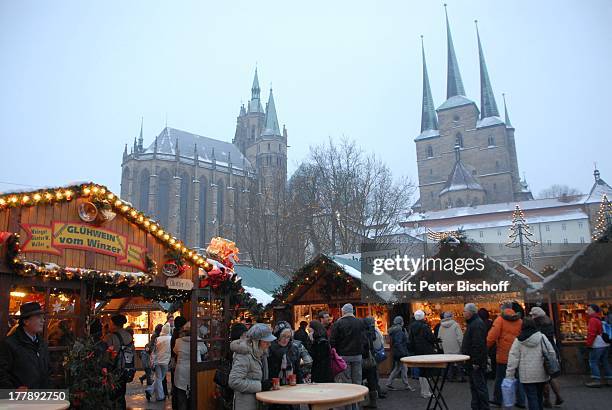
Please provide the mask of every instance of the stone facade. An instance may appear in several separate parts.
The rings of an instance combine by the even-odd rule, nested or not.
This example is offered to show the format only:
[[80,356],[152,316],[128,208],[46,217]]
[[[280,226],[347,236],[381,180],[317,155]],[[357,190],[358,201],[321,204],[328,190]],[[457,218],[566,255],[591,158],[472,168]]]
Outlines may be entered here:
[[284,191],[287,173],[287,131],[265,134],[267,123],[277,123],[275,108],[269,112],[263,110],[259,101],[259,88],[256,74],[248,111],[242,106],[237,121],[236,132],[232,143],[216,140],[168,127],[164,128],[149,147],[143,147],[142,131],[129,154],[125,147],[122,164],[121,197],[133,203],[135,207],[156,218],[162,226],[192,247],[205,248],[213,236],[222,236],[240,242],[240,231],[249,201],[249,193],[253,191],[278,198]]
[[485,190],[483,202],[465,200],[464,205],[487,203],[508,202],[518,199],[521,188],[514,142],[514,130],[506,127],[504,123],[479,128],[478,108],[473,104],[438,111],[439,125],[439,136],[416,140],[418,173],[421,205],[423,210],[435,210],[449,207],[448,202],[440,200],[440,192],[447,181],[455,162],[454,146],[459,144],[461,152],[461,160]]

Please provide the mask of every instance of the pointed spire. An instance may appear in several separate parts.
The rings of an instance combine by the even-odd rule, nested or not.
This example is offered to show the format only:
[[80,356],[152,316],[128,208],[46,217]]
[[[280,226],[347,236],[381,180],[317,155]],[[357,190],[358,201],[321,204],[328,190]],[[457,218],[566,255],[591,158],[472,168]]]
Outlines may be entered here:
[[421,36],[422,48],[423,72],[423,85],[422,108],[421,131],[422,132],[426,130],[438,130],[438,124],[437,117],[431,91],[428,74],[424,49],[423,36]]
[[123,157],[124,161],[127,157],[128,155],[128,152],[127,143],[126,143],[124,148]]
[[506,128],[509,128],[514,129],[510,121],[505,97],[505,93],[502,94],[504,105],[505,119],[504,121],[506,125]]
[[283,136],[280,132],[275,105],[274,101],[272,88],[270,88],[270,92],[268,101],[266,105],[266,119],[265,124],[264,131],[261,135],[270,136]]
[[138,153],[138,149],[137,140],[135,136],[133,144],[133,151],[134,153]]
[[138,140],[138,148],[139,152],[143,151],[143,117],[141,117],[141,123],[140,132]]
[[260,88],[259,84],[257,67],[256,66],[253,82],[252,89],[251,87],[252,95],[252,99],[259,99],[260,97]]
[[464,88],[458,65],[453,43],[450,28],[446,4],[444,4],[446,17],[447,39],[447,45],[448,49],[447,56],[447,99],[454,96],[459,95],[465,96]]
[[477,20],[475,20],[478,44],[480,68],[481,107],[481,119],[489,117],[499,116],[498,110],[489,77],[479,34]]

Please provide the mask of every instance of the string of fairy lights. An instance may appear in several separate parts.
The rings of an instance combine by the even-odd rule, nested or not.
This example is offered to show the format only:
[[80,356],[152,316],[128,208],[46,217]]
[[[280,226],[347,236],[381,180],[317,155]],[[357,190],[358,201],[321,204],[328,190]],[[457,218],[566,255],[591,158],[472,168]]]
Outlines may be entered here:
[[612,205],[608,199],[606,194],[603,194],[599,209],[598,210],[597,219],[592,236],[592,240],[595,241],[599,240],[602,237],[612,228]]
[[172,248],[184,258],[189,260],[207,272],[213,269],[213,265],[207,261],[206,256],[202,255],[196,251],[189,248],[180,240],[164,230],[156,221],[135,208],[128,202],[121,199],[102,185],[90,183],[63,188],[45,189],[30,192],[6,194],[0,197],[0,210],[11,208],[45,205],[72,201],[76,198],[87,198],[91,201],[100,201],[109,204],[114,211],[148,232],[165,246]]

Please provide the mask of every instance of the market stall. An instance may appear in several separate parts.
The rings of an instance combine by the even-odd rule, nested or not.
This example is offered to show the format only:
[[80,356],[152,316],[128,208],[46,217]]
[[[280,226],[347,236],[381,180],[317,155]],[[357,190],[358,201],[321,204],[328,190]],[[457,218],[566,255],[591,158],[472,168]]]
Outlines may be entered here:
[[[513,268],[488,256],[480,250],[478,245],[466,241],[454,240],[442,240],[436,247],[436,251],[430,258],[443,261],[450,266],[458,266],[452,261],[461,260],[471,260],[476,261],[481,258],[483,268],[463,271],[459,274],[451,269],[440,269],[440,265],[432,263],[433,268],[428,270],[422,269],[408,279],[408,282],[417,283],[425,281],[431,284],[441,284],[434,290],[426,289],[408,293],[398,294],[398,299],[409,304],[411,314],[419,309],[424,311],[428,322],[433,329],[440,321],[440,317],[443,312],[449,311],[453,313],[454,318],[465,331],[466,324],[463,315],[463,308],[466,303],[475,303],[478,307],[487,309],[492,320],[500,314],[500,304],[505,301],[516,301],[524,306],[527,292],[542,287],[527,274],[519,269]],[[444,285],[451,285],[455,286],[447,290],[442,291]],[[462,282],[466,289],[460,289],[458,282]],[[479,287],[469,288],[467,284],[478,285]]]
[[586,311],[588,305],[594,303],[600,306],[605,317],[612,306],[612,245],[607,234],[587,245],[577,253],[560,269],[544,280],[544,292],[550,297],[550,308],[556,327],[558,344],[560,344],[564,367],[564,371],[568,373],[585,373],[588,369],[587,361],[588,353],[585,345],[588,317]]
[[0,340],[17,322],[19,307],[25,302],[36,301],[42,304],[46,312],[46,324],[43,335],[50,345],[53,377],[57,386],[64,387],[62,358],[75,340],[86,335],[88,324],[94,317],[115,312],[127,313],[134,328],[138,345],[143,343],[159,320],[164,320],[165,306],[171,306],[199,326],[192,326],[191,357],[196,358],[197,334],[208,346],[209,354],[202,362],[191,366],[191,385],[199,387],[191,391],[194,408],[214,408],[214,385],[212,378],[220,359],[234,307],[257,305],[242,288],[240,282],[232,272],[233,258],[238,252],[233,243],[216,237],[205,256],[190,249],[155,221],[122,200],[103,186],[92,183],[0,195]]
[[[392,319],[392,300],[384,298],[385,294],[372,292],[362,288],[360,265],[359,261],[336,257],[331,257],[321,254],[293,273],[293,279],[285,284],[275,295],[274,300],[266,307],[273,310],[274,321],[285,320],[292,324],[296,330],[302,320],[308,322],[318,318],[318,313],[326,310],[335,321],[341,317],[341,309],[344,304],[351,303],[355,308],[356,317],[363,318],[370,316],[374,317],[378,329],[385,335]],[[385,363],[380,365],[380,370],[383,374],[388,372],[392,363]]]

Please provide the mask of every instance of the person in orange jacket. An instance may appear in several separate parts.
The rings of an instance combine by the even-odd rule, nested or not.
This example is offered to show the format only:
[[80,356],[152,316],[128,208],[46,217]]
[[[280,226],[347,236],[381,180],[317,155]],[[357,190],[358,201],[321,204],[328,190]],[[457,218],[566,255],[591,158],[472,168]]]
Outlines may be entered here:
[[[487,348],[492,348],[495,344],[496,348],[496,359],[495,380],[493,398],[490,402],[492,407],[501,407],[502,401],[501,385],[506,373],[509,351],[516,337],[520,334],[522,323],[521,315],[514,309],[511,302],[504,302],[501,306],[501,315],[496,318],[487,336]],[[525,395],[520,383],[517,383],[518,387],[517,403],[516,406],[520,408],[525,408]]]

